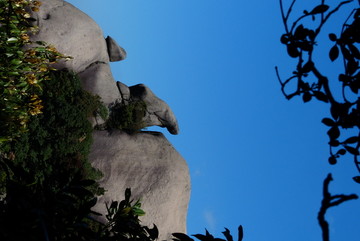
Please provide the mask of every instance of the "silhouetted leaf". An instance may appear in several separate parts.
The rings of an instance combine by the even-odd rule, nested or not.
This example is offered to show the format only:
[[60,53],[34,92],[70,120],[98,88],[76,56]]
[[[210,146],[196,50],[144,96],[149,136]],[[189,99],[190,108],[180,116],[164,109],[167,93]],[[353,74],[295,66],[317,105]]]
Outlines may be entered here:
[[110,204],[110,209],[116,209],[118,206],[118,202],[116,201],[112,201],[111,206]]
[[353,177],[353,180],[358,183],[360,184],[360,176],[357,176]]
[[242,225],[241,224],[238,228],[238,241],[242,241],[242,240],[244,236],[243,229]]
[[337,154],[341,155],[345,155],[346,154],[346,150],[345,149],[341,149],[337,151]]
[[304,103],[308,102],[312,99],[312,95],[308,92],[305,92],[302,97],[304,102]]
[[351,82],[349,87],[350,87],[351,90],[356,94],[358,94],[359,88],[358,83],[354,82]]
[[308,36],[311,41],[314,41],[316,36],[315,31],[313,30],[309,30],[308,32]]
[[213,237],[211,238],[207,236],[200,234],[194,234],[196,235],[191,235],[202,241],[210,241],[214,239]]
[[157,226],[154,223],[153,225],[155,226],[151,229],[146,226],[144,228],[148,233],[151,239],[153,239],[153,240],[157,239],[159,234]]
[[351,52],[355,58],[360,59],[360,54],[359,50],[356,46],[352,44],[348,44],[348,46]]
[[350,59],[352,60],[349,60],[347,64],[347,68],[349,75],[350,75],[354,74],[356,70],[357,70],[359,66],[358,61],[353,60],[355,59]]
[[185,234],[181,233],[175,233],[171,234],[175,237],[175,239],[173,238],[174,241],[193,241],[195,240],[191,238]]
[[280,41],[282,42],[280,43],[287,44],[289,41],[289,35],[287,34],[283,34],[281,37]]
[[313,91],[314,96],[320,101],[322,101],[326,103],[328,103],[328,98],[326,94],[320,91]]
[[309,13],[312,14],[318,14],[326,12],[329,8],[329,6],[324,4],[322,4],[317,6]]
[[340,114],[340,110],[338,109],[342,108],[338,105],[340,104],[333,103],[330,108],[330,111],[332,116],[336,121],[339,118]]
[[326,125],[327,126],[331,127],[335,125],[335,121],[329,118],[323,118],[322,121],[322,123]]
[[329,35],[329,39],[334,42],[337,40],[337,36],[333,33],[330,33]]
[[340,82],[344,82],[344,83],[348,82],[349,78],[347,75],[341,74],[340,74],[338,78]]
[[343,55],[345,59],[349,60],[353,59],[352,55],[348,49],[346,47],[342,46],[341,49]]
[[226,238],[227,241],[233,241],[233,239],[232,235],[231,235],[229,230],[228,230],[226,227],[224,232],[222,232]]
[[339,49],[337,45],[335,45],[330,49],[329,56],[330,60],[333,61],[334,61],[338,58],[339,54]]
[[337,126],[333,126],[327,133],[330,139],[331,140],[335,140],[340,136],[340,132],[338,127]]
[[341,143],[337,140],[330,140],[329,143],[330,146],[335,147],[339,146],[340,144]]
[[86,204],[87,207],[90,211],[90,207],[91,208],[96,205],[97,201],[97,197],[92,198],[90,201],[89,200]]
[[298,26],[295,31],[294,34],[295,39],[299,39],[301,40],[306,38],[307,34],[307,32],[308,30],[304,28],[302,24]]
[[302,68],[302,72],[304,73],[308,73],[309,72],[313,69],[314,65],[314,64],[311,60],[309,61],[305,64],[304,65]]
[[131,193],[131,189],[130,188],[126,188],[125,193],[125,199],[128,203],[130,201]]
[[359,151],[357,149],[350,146],[345,145],[344,148],[350,153],[354,155],[359,155]]
[[330,156],[328,160],[329,164],[334,165],[337,163],[337,160],[335,156],[331,156],[331,158]]
[[294,44],[288,44],[287,47],[287,51],[289,56],[293,58],[297,58],[300,54],[299,50],[297,48]]
[[358,142],[359,138],[356,136],[352,136],[354,137],[351,137],[345,140],[344,143],[349,144],[353,144]]

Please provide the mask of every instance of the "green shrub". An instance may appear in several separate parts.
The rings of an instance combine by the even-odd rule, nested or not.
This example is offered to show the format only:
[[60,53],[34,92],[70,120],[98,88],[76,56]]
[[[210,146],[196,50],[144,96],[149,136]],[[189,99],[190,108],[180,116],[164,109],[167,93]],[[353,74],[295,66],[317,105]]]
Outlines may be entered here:
[[100,172],[93,169],[87,159],[92,141],[92,127],[88,119],[91,115],[99,109],[101,105],[100,99],[90,94],[82,89],[78,77],[73,73],[66,71],[55,71],[50,73],[50,79],[43,82],[42,88],[44,90],[40,96],[43,101],[44,106],[42,115],[33,116],[28,126],[28,132],[24,133],[20,138],[12,143],[11,149],[14,154],[14,160],[15,165],[20,166],[28,173],[33,173],[33,180],[28,180],[28,182],[34,182],[40,185],[49,178],[53,178],[57,176],[58,166],[67,170],[70,176],[80,170],[84,179],[95,179],[101,177]]
[[36,12],[41,4],[39,1],[13,0],[1,0],[0,3],[0,107],[0,152],[7,148],[7,143],[20,136],[22,133],[27,131],[27,124],[32,116],[40,114],[43,108],[42,101],[39,97],[41,90],[40,83],[48,78],[49,64],[55,63],[58,59],[65,58],[69,58],[62,55],[53,47],[39,41],[35,43],[30,41],[28,33],[37,31],[37,27],[31,27],[31,19],[30,14],[24,9],[31,9]]
[[121,103],[115,104],[110,110],[110,115],[105,127],[109,129],[118,129],[123,130],[129,133],[135,133],[144,128],[145,124],[143,120],[146,114],[146,103],[143,101],[134,101],[127,104]]

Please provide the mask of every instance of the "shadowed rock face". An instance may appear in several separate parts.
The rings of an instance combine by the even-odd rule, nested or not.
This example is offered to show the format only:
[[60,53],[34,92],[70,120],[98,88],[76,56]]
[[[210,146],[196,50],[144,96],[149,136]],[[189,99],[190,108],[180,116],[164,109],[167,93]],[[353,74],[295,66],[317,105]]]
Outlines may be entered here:
[[[105,131],[94,131],[94,143],[91,150],[90,159],[94,166],[100,169],[105,174],[100,184],[108,191],[100,199],[95,209],[105,214],[105,206],[104,202],[114,200],[123,200],[125,188],[130,187],[135,198],[141,198],[144,210],[148,213],[141,219],[145,225],[156,224],[160,231],[160,240],[169,239],[171,232],[186,232],[186,217],[190,191],[190,181],[188,169],[186,162],[161,133],[153,132],[143,132],[132,135],[119,131],[115,131],[110,135]],[[79,74],[84,89],[100,96],[105,104],[109,106],[119,102],[144,101],[147,106],[147,112],[143,121],[149,126],[154,125],[165,127],[173,134],[178,134],[178,126],[175,116],[168,105],[154,94],[149,88],[142,84],[129,87],[120,82],[115,82],[108,62],[123,60],[126,56],[126,52],[110,37],[105,40],[101,29],[91,18],[72,5],[62,0],[42,0],[40,11],[34,14],[40,30],[38,34],[32,36],[32,40],[41,40],[53,45],[62,53],[73,57],[72,60],[56,64],[56,68],[67,68]]]

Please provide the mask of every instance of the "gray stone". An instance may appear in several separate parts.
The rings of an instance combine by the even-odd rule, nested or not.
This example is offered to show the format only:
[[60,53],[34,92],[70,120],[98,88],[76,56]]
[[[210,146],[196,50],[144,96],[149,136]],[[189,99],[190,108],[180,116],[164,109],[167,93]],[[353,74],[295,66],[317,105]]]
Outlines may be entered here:
[[121,61],[125,59],[126,57],[126,51],[120,46],[117,43],[114,39],[109,36],[106,39],[107,48],[109,56],[110,61],[112,62]]
[[95,62],[109,62],[109,57],[107,51],[107,46],[101,28],[87,15],[69,3],[61,0],[45,0],[40,8],[40,11],[33,13],[33,17],[37,20],[37,24],[39,27],[39,32],[31,37],[32,40],[41,40],[53,45],[63,54],[73,57],[73,59],[65,62],[63,61],[55,67],[58,68],[67,68],[79,73],[84,70],[90,65]]
[[79,73],[79,76],[82,81],[82,85],[85,90],[89,92],[100,96],[104,104],[109,107],[118,99],[121,99],[121,96],[113,77],[110,68],[109,64],[100,62],[94,63],[87,68],[83,71]]
[[[128,92],[125,85],[117,91],[116,85],[109,66],[109,61],[123,60],[126,56],[126,52],[109,36],[104,41],[102,30],[89,16],[82,12],[72,5],[62,0],[48,0],[43,2],[39,12],[34,13],[40,32],[30,38],[35,41],[38,40],[44,41],[55,46],[63,54],[73,57],[73,59],[68,61],[62,61],[53,67],[58,68],[67,68],[72,70],[79,74],[84,89],[92,93],[100,96],[105,105],[109,107],[115,103],[123,100],[122,97],[128,98]],[[178,134],[179,130],[176,118],[168,105],[163,101],[154,95],[148,87],[132,86],[133,92],[143,92],[141,96],[148,106],[147,114],[144,119],[145,126],[151,126],[155,125],[167,128],[171,134]],[[91,121],[94,124],[101,124],[105,121],[98,117]]]
[[145,118],[144,116],[144,121],[147,126],[151,126],[156,125],[162,127],[166,127],[170,133],[175,135],[179,133],[179,129],[178,125],[177,120],[170,107],[162,100],[155,95],[148,87],[143,84],[140,84],[129,87],[132,100],[140,100],[145,102],[147,107],[147,112]]
[[105,131],[95,131],[94,136],[94,141],[90,155],[90,159],[93,165],[104,173],[104,176],[100,183],[107,191],[104,195],[100,197],[95,210],[101,213],[105,213],[105,202],[109,203],[113,200],[124,200],[124,190],[130,186],[133,194],[134,200],[141,198],[146,215],[141,218],[142,224],[150,226],[154,223],[158,226],[160,234],[159,240],[170,239],[171,233],[176,232],[186,232],[186,218],[190,192],[190,180],[188,168],[186,162],[161,133],[155,132],[141,133],[134,135],[130,135],[120,131],[115,131],[110,135]]
[[[185,232],[187,209],[190,192],[190,182],[188,169],[185,161],[161,133],[141,133],[130,135],[120,131],[114,131],[111,136],[105,131],[94,131],[94,141],[90,155],[90,159],[94,166],[105,172],[101,184],[108,190],[104,196],[100,198],[96,207],[102,214],[106,214],[104,202],[114,200],[123,200],[124,188],[131,187],[135,197],[142,198],[143,208],[147,213],[142,220],[146,226],[154,223],[159,227],[161,239],[168,239],[171,232]],[[175,116],[167,104],[153,94],[151,90],[144,85],[137,85],[129,88],[124,84],[115,82],[110,69],[108,48],[101,29],[91,18],[72,5],[62,0],[42,0],[40,11],[34,14],[40,29],[38,34],[31,36],[31,40],[41,40],[53,45],[62,53],[74,57],[69,61],[62,61],[54,67],[59,68],[67,68],[78,73],[84,89],[101,97],[103,102],[109,107],[120,101],[129,101],[144,100],[148,107],[145,121],[150,125],[157,125],[167,127],[170,132],[174,134],[178,133],[178,126]],[[92,122],[100,124],[105,121],[97,118]]]
[[124,101],[125,105],[129,100],[130,102],[130,90],[127,85],[126,85],[121,82],[117,81],[116,83],[122,99],[122,101]]

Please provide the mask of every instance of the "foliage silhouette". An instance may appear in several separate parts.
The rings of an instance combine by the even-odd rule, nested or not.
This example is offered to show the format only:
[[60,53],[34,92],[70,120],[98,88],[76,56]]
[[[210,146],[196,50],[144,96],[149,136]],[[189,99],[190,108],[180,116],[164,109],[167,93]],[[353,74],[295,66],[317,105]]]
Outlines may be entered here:
[[[276,71],[281,87],[282,92],[287,99],[291,99],[296,96],[302,96],[303,102],[308,102],[314,99],[330,104],[331,118],[323,118],[322,123],[329,127],[327,134],[329,138],[330,152],[329,163],[333,165],[337,163],[338,158],[348,153],[353,156],[355,166],[360,174],[360,161],[358,160],[360,145],[360,99],[358,95],[360,87],[360,69],[359,64],[360,54],[359,50],[360,38],[360,11],[359,7],[360,3],[356,4],[353,0],[343,1],[332,8],[328,5],[326,5],[324,0],[310,11],[304,10],[302,15],[296,19],[293,23],[289,23],[289,18],[296,0],[293,0],[288,10],[285,12],[283,7],[282,0],[280,0],[280,5],[285,31],[280,40],[282,44],[286,45],[288,55],[292,58],[297,59],[297,65],[291,76],[282,82],[277,66]],[[328,35],[329,39],[333,44],[329,51],[329,59],[334,62],[340,58],[342,59],[343,71],[337,75],[341,88],[337,89],[332,85],[328,81],[337,81],[328,78],[322,73],[327,70],[320,70],[315,61],[314,52],[317,46],[317,42],[318,38],[322,32],[324,26],[332,15],[338,11],[345,5],[350,3],[354,3],[354,8],[349,14],[342,27],[340,34],[330,33]],[[295,82],[296,89],[290,92],[285,89]],[[335,93],[341,93],[340,97],[335,98]],[[315,27],[306,27],[307,24],[313,26],[315,22]],[[354,177],[355,182],[360,178]],[[310,17],[312,21],[307,21]]]
[[[280,8],[285,31],[280,40],[282,44],[286,45],[287,53],[290,57],[297,60],[296,67],[291,76],[282,82],[277,66],[276,73],[281,86],[281,91],[288,100],[300,95],[305,103],[315,99],[330,104],[331,118],[323,118],[322,123],[330,128],[327,133],[329,137],[330,155],[328,160],[331,165],[336,164],[339,157],[349,153],[353,158],[356,169],[360,174],[360,163],[358,159],[360,146],[360,100],[358,96],[360,87],[360,69],[359,65],[360,53],[358,47],[360,43],[360,1],[347,0],[337,3],[335,7],[331,7],[323,0],[311,10],[305,10],[293,23],[288,22],[296,0],[292,1],[287,11],[284,12],[283,1],[280,0]],[[339,73],[337,79],[340,83],[341,88],[337,89],[329,83],[337,81],[330,79],[323,74],[324,70],[320,70],[315,60],[314,52],[317,46],[317,41],[325,25],[331,16],[338,11],[345,5],[351,3],[355,5],[345,20],[339,35],[330,32],[327,37],[334,44],[328,51],[328,57],[332,63],[342,57],[343,72]],[[330,173],[324,181],[323,198],[318,215],[319,224],[322,230],[323,241],[329,241],[329,225],[325,218],[326,211],[331,207],[338,205],[346,201],[359,198],[356,194],[346,195],[331,195],[327,189],[332,178]],[[353,181],[360,183],[360,176],[354,176]],[[295,90],[288,91],[290,85],[296,86]],[[341,93],[340,97],[335,97],[337,93]]]
[[[203,241],[233,241],[233,238],[230,232],[226,227],[224,232],[222,232],[226,239],[227,240],[224,239],[216,238],[208,232],[208,230],[207,229],[205,235],[199,234],[191,235],[197,238],[198,240]],[[176,241],[195,241],[187,235],[182,233],[173,233],[172,235],[174,236],[173,240]],[[243,227],[240,225],[238,228],[238,241],[242,241],[243,239]]]

